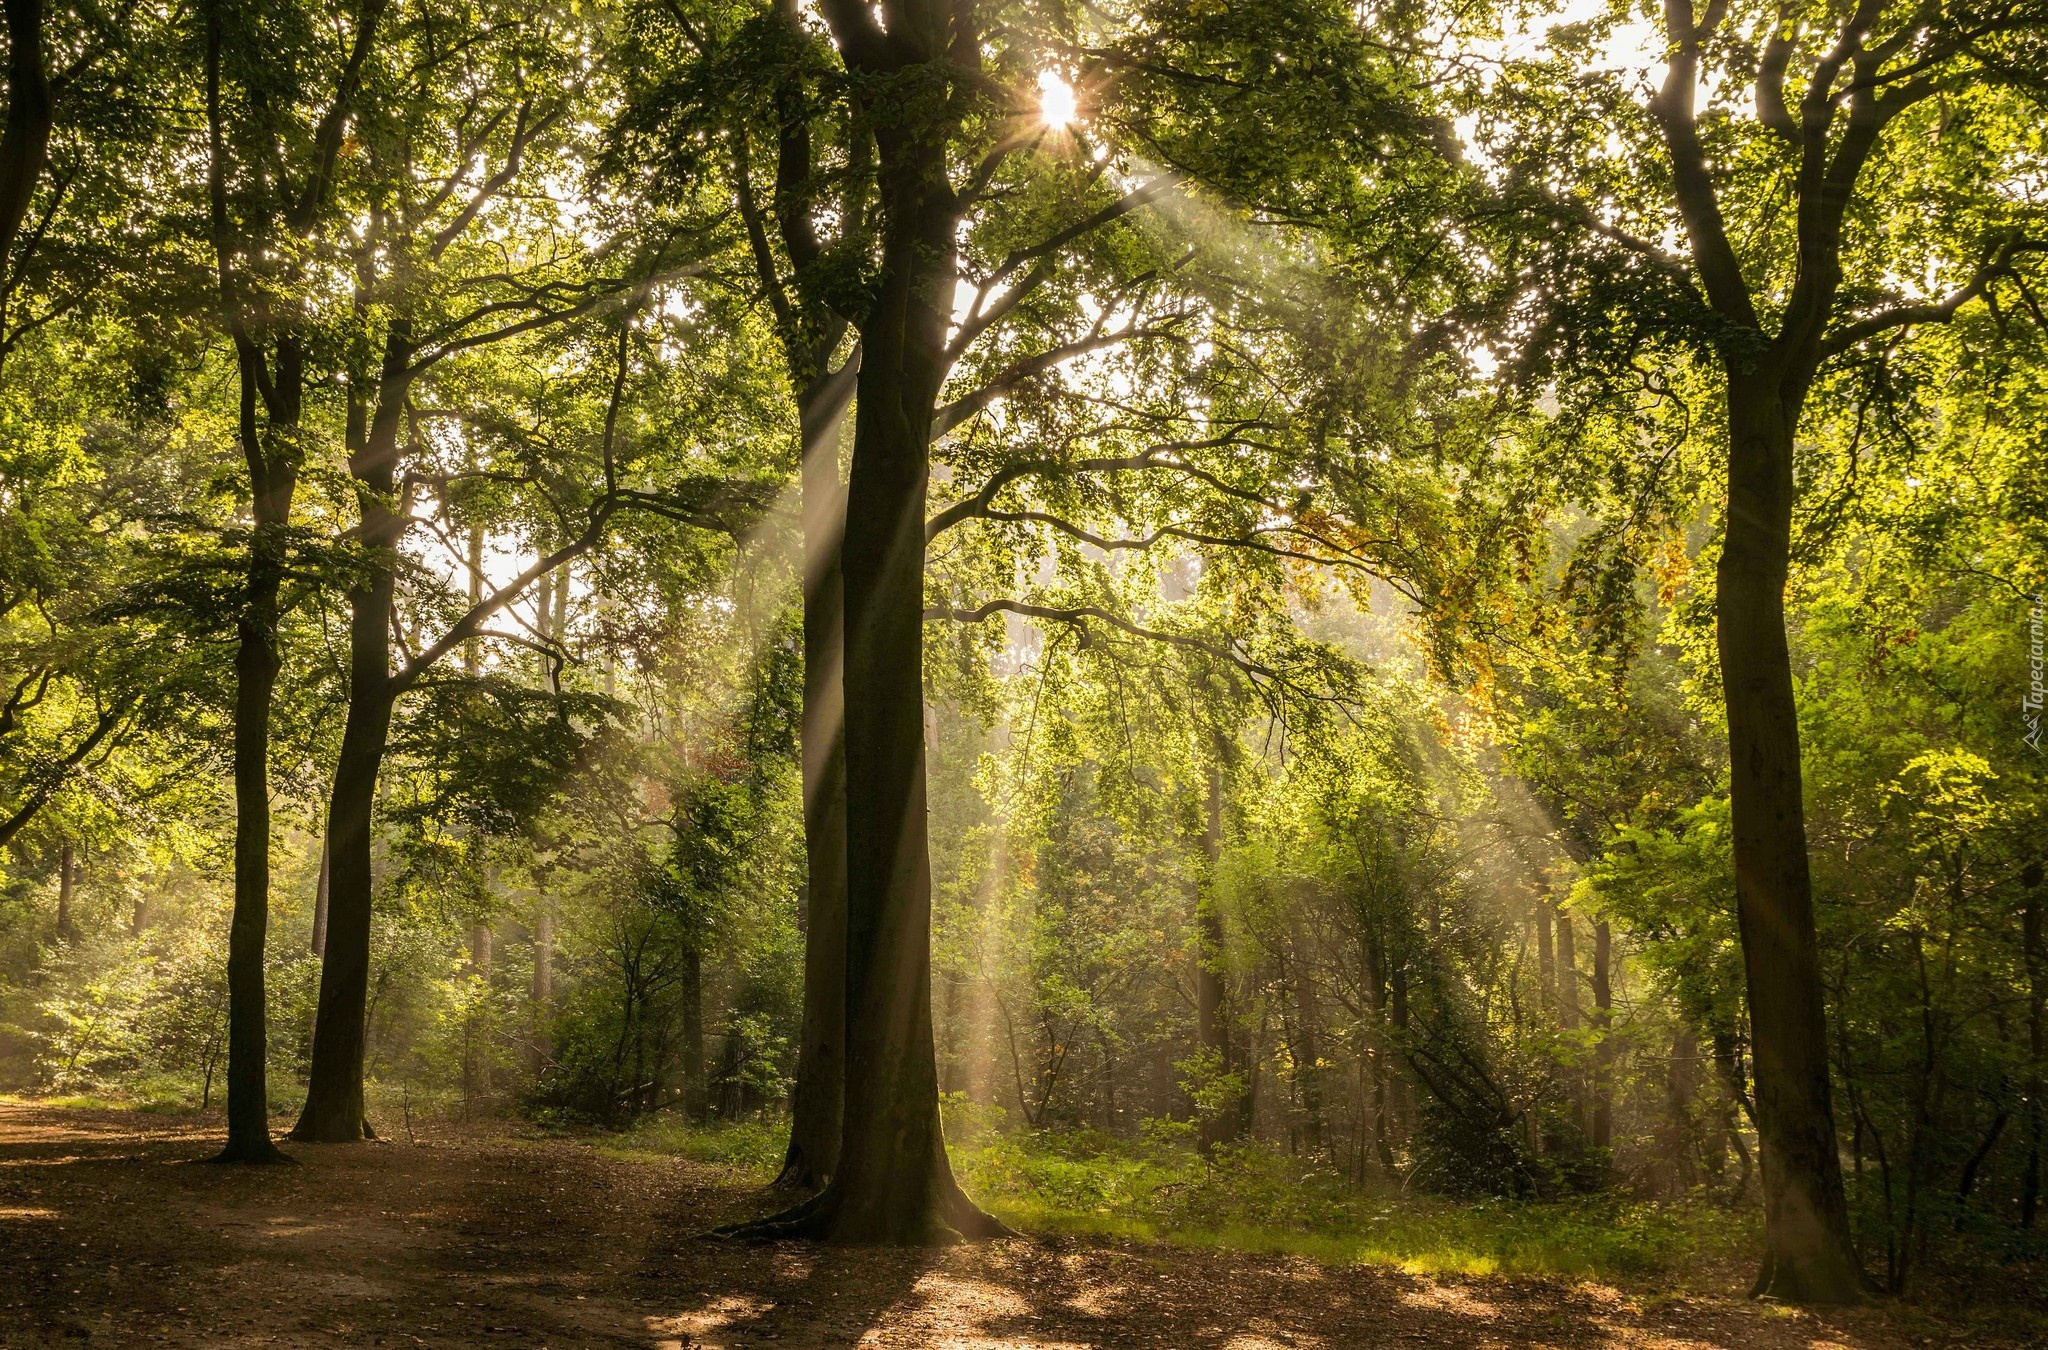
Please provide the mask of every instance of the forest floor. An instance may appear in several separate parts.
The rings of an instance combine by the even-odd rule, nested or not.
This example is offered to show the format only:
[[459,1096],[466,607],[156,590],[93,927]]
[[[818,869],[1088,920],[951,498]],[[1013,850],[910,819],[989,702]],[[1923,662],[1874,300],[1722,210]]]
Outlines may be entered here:
[[197,1118],[0,1102],[0,1345],[323,1346],[944,1347],[1218,1347],[1225,1350],[1331,1347],[1607,1346],[1759,1350],[2023,1343],[1896,1304],[1820,1315],[1754,1305],[1728,1292],[1666,1296],[1581,1282],[1491,1278],[1426,1278],[1375,1266],[1325,1267],[1309,1260],[1097,1239],[1013,1240],[927,1252],[742,1245],[700,1236],[709,1227],[762,1211],[759,1192],[731,1169],[673,1158],[622,1156],[579,1141],[447,1133],[348,1147],[294,1146],[298,1166],[231,1168],[204,1165],[219,1126]]

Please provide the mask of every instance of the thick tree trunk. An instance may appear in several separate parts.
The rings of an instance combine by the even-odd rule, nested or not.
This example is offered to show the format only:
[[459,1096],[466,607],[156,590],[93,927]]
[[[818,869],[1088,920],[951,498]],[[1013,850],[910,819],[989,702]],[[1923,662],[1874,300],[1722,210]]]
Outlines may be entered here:
[[1541,1006],[1547,1009],[1555,1006],[1556,981],[1553,932],[1553,907],[1547,897],[1539,900],[1536,911],[1539,981]]
[[[757,1236],[812,1235],[839,1242],[917,1244],[1003,1230],[962,1196],[952,1175],[941,1133],[931,1003],[930,940],[931,906],[923,724],[922,659],[926,485],[933,411],[947,365],[944,348],[956,276],[957,202],[946,176],[947,114],[931,104],[916,112],[896,111],[876,129],[884,223],[880,278],[860,327],[862,352],[842,559],[845,636],[844,690],[847,791],[846,1073],[839,1163],[823,1193],[790,1213],[746,1230]],[[900,35],[905,44],[931,39],[921,32]]]
[[5,0],[5,17],[9,40],[7,83],[8,100],[4,128],[0,130],[0,279],[12,280],[11,256],[47,158],[48,143],[54,123],[55,101],[44,63],[44,0]]
[[392,712],[387,663],[388,607],[392,581],[389,571],[378,567],[360,595],[352,596],[350,700],[330,800],[330,885],[328,941],[322,968],[307,1099],[291,1137],[311,1142],[347,1142],[369,1137],[363,1101],[373,884],[371,865],[372,826],[378,779]]
[[843,680],[843,599],[839,554],[846,512],[838,465],[840,432],[853,389],[853,369],[844,368],[814,380],[798,397],[802,440],[802,519],[805,567],[803,626],[805,659],[801,743],[807,877],[807,915],[802,1036],[791,1106],[791,1135],[776,1189],[814,1191],[827,1183],[838,1156],[845,1073],[846,815]]
[[1717,570],[1717,636],[1729,733],[1736,898],[1752,1030],[1755,1115],[1761,1146],[1766,1218],[1766,1254],[1754,1293],[1799,1302],[1850,1301],[1862,1296],[1867,1282],[1852,1247],[1832,1111],[1820,963],[1804,825],[1799,732],[1784,614],[1794,492],[1792,446],[1796,410],[1784,407],[1774,381],[1751,382],[1731,378],[1727,405],[1731,433],[1725,538]]
[[350,595],[350,696],[330,799],[328,947],[323,963],[306,1102],[291,1137],[310,1142],[349,1142],[372,1136],[365,1116],[363,1092],[374,879],[371,858],[374,808],[396,692],[390,666],[390,622],[402,521],[389,507],[395,493],[399,426],[410,347],[405,328],[396,322],[387,343],[375,415],[351,454],[351,470],[356,479],[366,565]]
[[75,858],[74,844],[67,840],[62,844],[60,853],[59,886],[56,919],[56,935],[59,941],[68,943],[74,939],[72,912]]

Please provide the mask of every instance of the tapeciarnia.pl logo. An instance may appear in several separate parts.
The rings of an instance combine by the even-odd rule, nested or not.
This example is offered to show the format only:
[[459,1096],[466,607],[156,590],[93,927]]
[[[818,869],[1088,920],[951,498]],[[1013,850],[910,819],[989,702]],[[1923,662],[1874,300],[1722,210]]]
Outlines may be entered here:
[[2044,699],[2044,601],[2043,592],[2032,593],[2029,614],[2029,685],[2023,697],[2024,742],[2038,753],[2042,753],[2042,715]]

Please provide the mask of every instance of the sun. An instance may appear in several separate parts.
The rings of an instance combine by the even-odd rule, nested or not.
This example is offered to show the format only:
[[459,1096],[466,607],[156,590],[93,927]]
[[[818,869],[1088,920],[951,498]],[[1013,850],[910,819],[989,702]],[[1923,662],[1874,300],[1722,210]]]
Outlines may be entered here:
[[1077,119],[1077,105],[1075,89],[1060,75],[1051,69],[1039,72],[1037,82],[1040,93],[1040,119],[1048,129],[1057,131],[1066,128]]

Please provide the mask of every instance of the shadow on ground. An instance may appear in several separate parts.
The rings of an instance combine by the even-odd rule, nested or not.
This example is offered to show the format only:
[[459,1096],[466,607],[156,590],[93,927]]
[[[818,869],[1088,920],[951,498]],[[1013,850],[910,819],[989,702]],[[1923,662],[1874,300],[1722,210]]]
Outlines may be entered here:
[[1733,1297],[1647,1304],[1599,1286],[1499,1280],[1430,1280],[1372,1268],[1332,1269],[1305,1260],[1103,1242],[1013,1240],[927,1252],[740,1244],[701,1236],[710,1227],[761,1212],[767,1203],[723,1169],[675,1160],[620,1159],[566,1140],[424,1137],[418,1142],[294,1148],[299,1166],[245,1169],[202,1164],[214,1136],[202,1121],[114,1112],[78,1112],[9,1103],[0,1119],[0,1347],[89,1344],[171,1346],[488,1346],[776,1347],[1217,1347],[1224,1350],[1330,1347],[1624,1346],[1761,1350],[1897,1346],[1882,1309],[1824,1318],[1758,1308]]

